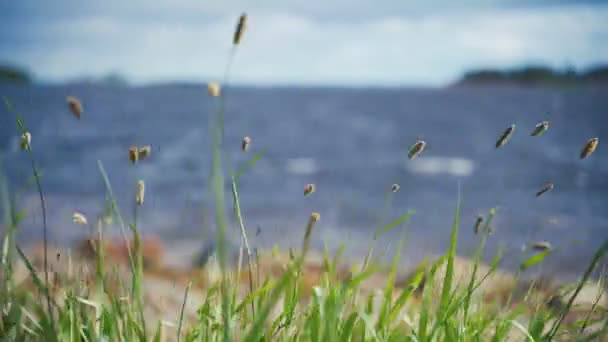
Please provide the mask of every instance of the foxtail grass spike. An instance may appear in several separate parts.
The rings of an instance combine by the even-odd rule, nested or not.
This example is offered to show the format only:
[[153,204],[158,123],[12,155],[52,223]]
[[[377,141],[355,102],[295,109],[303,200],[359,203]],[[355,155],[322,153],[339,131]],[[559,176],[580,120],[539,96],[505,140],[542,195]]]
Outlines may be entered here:
[[247,16],[244,12],[239,18],[234,34],[233,39],[233,45],[236,45],[235,46],[239,44],[242,38],[242,36],[246,28],[247,24]]
[[554,188],[554,184],[550,182],[547,182],[543,187],[543,188],[536,193],[536,197],[539,197],[544,194],[548,192],[553,190]]
[[496,148],[500,148],[504,146],[510,139],[514,131],[516,126],[513,124],[506,129],[497,141],[496,144]]
[[426,146],[426,142],[422,140],[417,140],[409,149],[408,153],[408,157],[411,161],[412,160],[418,157],[424,150]]
[[242,141],[241,149],[243,152],[247,152],[249,149],[251,143],[251,139],[249,136],[245,136]]
[[315,192],[315,185],[310,183],[311,184],[306,184],[304,188],[304,195],[307,196],[308,196]]
[[531,134],[531,136],[537,137],[542,135],[549,129],[550,123],[549,121],[541,121],[543,122],[539,122],[535,127],[535,128]]
[[595,152],[599,143],[599,139],[597,138],[591,138],[585,145],[580,154],[580,159],[585,159]]
[[88,223],[88,221],[85,215],[81,213],[77,212],[74,212],[72,216],[72,219],[73,223],[81,225],[87,225]]
[[83,111],[83,107],[81,101],[75,97],[73,96],[67,96],[66,98],[66,102],[72,114],[78,119],[80,119]]
[[143,206],[144,202],[145,192],[145,184],[143,180],[139,180],[137,183],[136,192],[136,198],[135,196],[136,204],[139,206]]
[[140,159],[144,159],[150,157],[151,155],[152,150],[151,145],[147,145],[141,148],[140,148],[138,152],[139,156]]
[[474,232],[476,235],[480,232],[484,219],[482,215],[478,215],[478,216],[475,222],[474,227]]
[[221,92],[221,88],[219,84],[216,82],[210,82],[208,85],[208,94],[213,97],[217,97],[220,96]]
[[138,162],[139,158],[139,151],[137,147],[136,146],[132,146],[129,150],[129,160],[134,164]]
[[553,248],[551,244],[547,241],[542,241],[534,243],[531,246],[532,249],[538,251],[545,251],[550,250]]
[[20,142],[20,146],[22,150],[26,151],[30,149],[31,145],[31,134],[28,132],[24,132],[21,136]]

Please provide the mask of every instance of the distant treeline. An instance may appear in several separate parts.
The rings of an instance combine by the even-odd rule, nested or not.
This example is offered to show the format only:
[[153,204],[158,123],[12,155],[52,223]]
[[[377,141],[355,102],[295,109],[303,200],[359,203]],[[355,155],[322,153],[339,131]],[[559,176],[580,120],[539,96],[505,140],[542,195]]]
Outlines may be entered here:
[[604,65],[581,71],[577,71],[573,69],[557,70],[541,66],[530,66],[514,69],[505,70],[483,69],[467,72],[457,84],[458,85],[497,84],[511,83],[529,85],[576,85],[583,84],[608,83],[608,65]]
[[[8,64],[0,64],[0,84],[31,84],[40,82],[40,79],[35,78],[27,69],[21,67]],[[104,76],[96,77],[85,76],[78,78],[65,80],[61,83],[70,84],[96,84],[118,86],[128,85],[127,79],[118,73],[110,73]]]
[[15,83],[28,84],[32,82],[32,79],[29,73],[24,69],[17,67],[6,65],[0,65],[0,83]]

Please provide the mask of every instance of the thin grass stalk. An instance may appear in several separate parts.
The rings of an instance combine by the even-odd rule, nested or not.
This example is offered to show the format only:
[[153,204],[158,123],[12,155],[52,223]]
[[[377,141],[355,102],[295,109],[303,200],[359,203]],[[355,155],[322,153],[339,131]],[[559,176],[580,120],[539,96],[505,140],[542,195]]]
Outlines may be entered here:
[[[32,149],[31,144],[27,143],[26,150],[30,159],[31,167],[35,180],[41,205],[43,225],[43,264],[45,279],[45,287],[44,291],[46,296],[46,302],[52,330],[54,333],[55,331],[54,313],[52,309],[49,288],[48,263],[48,229],[46,207],[46,202],[42,186],[38,169],[36,166],[35,160]],[[5,96],[4,99],[7,109],[16,115],[16,122],[19,130],[22,135],[27,133],[20,115],[14,111],[12,105]]]
[[368,249],[368,253],[367,253],[360,271],[363,272],[367,268],[372,257],[375,246],[379,237],[379,233],[382,228],[382,222],[383,218],[387,215],[390,210],[392,201],[392,192],[388,192],[385,197],[385,201],[384,208],[380,215],[379,214],[378,220],[377,227],[372,240]]
[[566,316],[573,304],[576,298],[582,289],[585,284],[591,276],[594,270],[598,263],[602,258],[608,251],[608,240],[606,240],[601,247],[597,250],[592,259],[589,265],[577,287],[564,308],[557,321],[553,325],[550,331],[546,336],[549,341],[553,339]]
[[468,317],[473,288],[477,274],[478,268],[483,258],[483,253],[485,249],[485,245],[490,232],[490,226],[493,220],[495,212],[494,210],[491,210],[488,218],[486,221],[482,231],[480,242],[478,248],[475,253],[474,257],[474,261],[473,270],[467,291],[464,304],[464,310],[463,321],[465,328],[467,325]]
[[266,301],[265,305],[261,307],[256,318],[253,323],[249,332],[243,341],[250,342],[257,342],[263,334],[263,326],[271,310],[276,304],[280,298],[286,286],[289,284],[293,274],[300,273],[301,268],[304,263],[310,244],[311,235],[315,224],[319,221],[320,217],[318,213],[312,213],[309,219],[305,231],[301,256],[294,263],[290,263],[288,268],[275,286],[270,296]]
[[[2,257],[1,261],[2,267],[2,273],[0,273],[3,277],[3,291],[5,291],[4,295],[8,296],[9,289],[12,288],[12,279],[14,260],[14,252],[16,227],[18,223],[15,219],[15,210],[11,203],[7,181],[5,175],[0,173],[0,183],[2,202],[2,207],[4,210],[4,222],[7,230],[4,239],[2,247]],[[0,314],[0,324],[2,318]]]
[[[377,243],[378,235],[381,229],[383,217],[390,211],[392,196],[392,192],[388,192],[385,197],[385,201],[383,209],[378,217],[377,227],[372,240],[368,248],[368,251],[363,261],[360,271],[361,273],[365,271],[368,266],[371,260],[376,243]],[[355,307],[358,297],[358,288],[353,295],[351,303],[351,307]]]
[[181,334],[183,323],[183,319],[189,293],[190,289],[192,285],[192,281],[187,284],[186,290],[185,288],[184,298],[180,311],[179,321],[177,329],[177,342],[180,342],[181,338]]
[[[249,286],[250,290],[250,294],[254,292],[253,273],[253,258],[247,236],[246,231],[244,226],[241,212],[239,198],[237,188],[237,181],[233,176],[232,181],[232,192],[234,200],[234,208],[235,212],[242,236],[242,241],[244,242],[245,248],[247,254],[248,262]],[[252,315],[255,319],[255,311],[254,300],[251,303]]]
[[[221,288],[222,298],[222,313],[224,328],[224,342],[231,341],[229,323],[230,325],[230,308],[228,290],[227,268],[226,253],[226,240],[227,222],[224,205],[225,196],[224,195],[224,178],[222,173],[221,156],[221,127],[218,123],[213,135],[212,168],[212,184],[216,207],[216,218],[218,242],[218,248],[219,262],[222,275],[222,284]],[[218,115],[218,121],[220,120]]]
[[224,75],[224,88],[220,94],[218,107],[216,116],[217,120],[212,133],[213,138],[212,149],[212,186],[216,207],[216,217],[219,261],[222,274],[222,313],[224,328],[224,333],[223,338],[225,342],[231,341],[229,324],[230,322],[229,311],[230,307],[229,303],[228,288],[226,273],[226,238],[227,222],[224,205],[225,196],[224,191],[224,180],[222,168],[222,150],[224,135],[224,117],[226,96],[226,92],[231,69],[238,45],[238,41],[235,40],[230,52]]
[[[117,217],[122,236],[127,249],[132,276],[132,286],[131,293],[133,297],[135,297],[138,304],[140,315],[142,319],[142,323],[145,324],[143,317],[143,306],[141,302],[141,276],[142,272],[138,267],[138,263],[141,267],[142,262],[137,263],[131,249],[129,241],[126,234],[125,224],[116,202],[109,179],[101,161],[98,159],[98,166],[111,203],[113,213]],[[136,228],[132,226],[129,226],[134,236],[134,244],[137,250],[139,250],[139,235]]]
[[237,269],[235,274],[234,275],[234,283],[238,286],[234,286],[233,289],[232,306],[231,310],[232,312],[236,311],[234,306],[237,300],[237,295],[239,288],[240,283],[239,283],[242,270],[242,261],[244,252],[243,250],[243,246],[244,242],[242,236],[239,241],[239,250],[237,264]]
[[[139,233],[138,227],[139,217],[139,205],[134,203],[134,210],[133,208],[134,216],[134,224],[132,227],[134,241],[135,255],[137,274],[138,281],[137,281],[135,286],[136,292],[140,292],[141,282],[143,279],[143,251],[141,237]],[[141,293],[138,293],[136,298],[141,305],[142,300]]]
[[103,235],[102,230],[103,228],[101,219],[98,219],[96,223],[97,226],[98,238],[96,256],[96,270],[97,286],[98,290],[97,291],[98,298],[102,298],[104,290],[104,259],[105,255],[104,250]]
[[226,97],[226,93],[228,89],[229,80],[233,62],[235,58],[238,45],[233,45],[230,50],[227,63],[224,72],[222,85],[222,89],[220,95],[219,101],[218,116],[218,124],[220,128],[220,146],[223,145],[224,133],[224,118]]
[[592,315],[596,309],[600,301],[605,294],[604,290],[605,286],[604,282],[605,276],[605,269],[603,270],[600,276],[600,280],[598,282],[598,288],[600,289],[589,311],[586,316],[580,329],[579,332],[582,335],[587,327],[590,321]]
[[456,210],[450,240],[450,246],[448,251],[447,258],[446,271],[443,284],[439,310],[440,314],[446,312],[450,298],[451,294],[451,290],[454,272],[454,259],[456,255],[457,240],[459,224],[460,210],[461,202],[460,187],[460,183],[458,186],[458,194]]
[[122,237],[125,242],[129,258],[131,268],[134,273],[136,270],[134,257],[130,245],[126,232],[125,223],[119,210],[109,179],[101,161],[98,159],[98,167],[102,177],[111,205],[112,211],[118,220],[121,233]]

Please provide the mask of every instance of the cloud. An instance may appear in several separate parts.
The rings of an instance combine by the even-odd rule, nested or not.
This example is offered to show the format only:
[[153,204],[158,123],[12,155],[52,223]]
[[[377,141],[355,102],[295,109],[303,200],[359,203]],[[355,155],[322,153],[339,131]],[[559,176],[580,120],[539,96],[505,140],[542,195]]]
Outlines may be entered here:
[[[263,1],[250,14],[250,24],[233,69],[233,79],[240,82],[268,84],[318,84],[385,85],[414,84],[439,85],[453,80],[466,70],[481,66],[506,67],[526,63],[541,63],[556,66],[571,65],[581,67],[608,61],[608,26],[604,24],[608,14],[608,6],[567,6],[450,11],[413,16],[390,14],[375,9],[367,16],[359,15],[356,20],[335,19],[314,15],[315,11],[321,12],[321,4],[314,1],[292,1],[288,10],[285,5],[273,7],[274,1]],[[47,79],[62,79],[86,75],[101,75],[111,72],[120,72],[136,82],[175,80],[204,80],[221,77],[230,47],[230,41],[238,6],[235,1],[221,2],[216,7],[180,0],[174,3],[163,0],[135,15],[133,2],[124,2],[123,10],[101,11],[82,11],[76,16],[24,25],[11,37],[12,46],[0,45],[0,60],[11,60],[31,66],[36,74]],[[157,12],[167,11],[166,15],[142,16],[148,11]],[[361,11],[364,2],[356,0],[354,7]],[[389,8],[405,2],[387,2]],[[335,5],[327,5],[326,14],[331,13]],[[195,13],[200,13],[200,21],[194,20]],[[296,11],[299,5],[307,10]]]

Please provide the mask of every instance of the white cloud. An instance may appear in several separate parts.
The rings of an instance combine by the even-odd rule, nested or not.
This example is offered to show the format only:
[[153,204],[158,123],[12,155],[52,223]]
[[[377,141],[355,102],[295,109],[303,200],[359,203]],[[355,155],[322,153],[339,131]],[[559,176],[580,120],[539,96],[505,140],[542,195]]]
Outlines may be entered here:
[[[447,13],[418,17],[384,16],[354,21],[322,20],[295,12],[251,12],[249,27],[233,70],[233,79],[244,82],[290,84],[418,84],[439,85],[453,80],[465,70],[479,66],[507,67],[532,61],[561,67],[567,63],[580,67],[608,61],[608,26],[604,23],[608,15],[608,7],[570,7],[499,10]],[[235,18],[226,16],[206,21],[128,21],[115,16],[99,15],[57,22],[31,35],[45,37],[45,44],[31,44],[1,55],[31,66],[39,76],[54,79],[117,71],[138,82],[178,79],[197,80],[221,77],[228,54]]]

